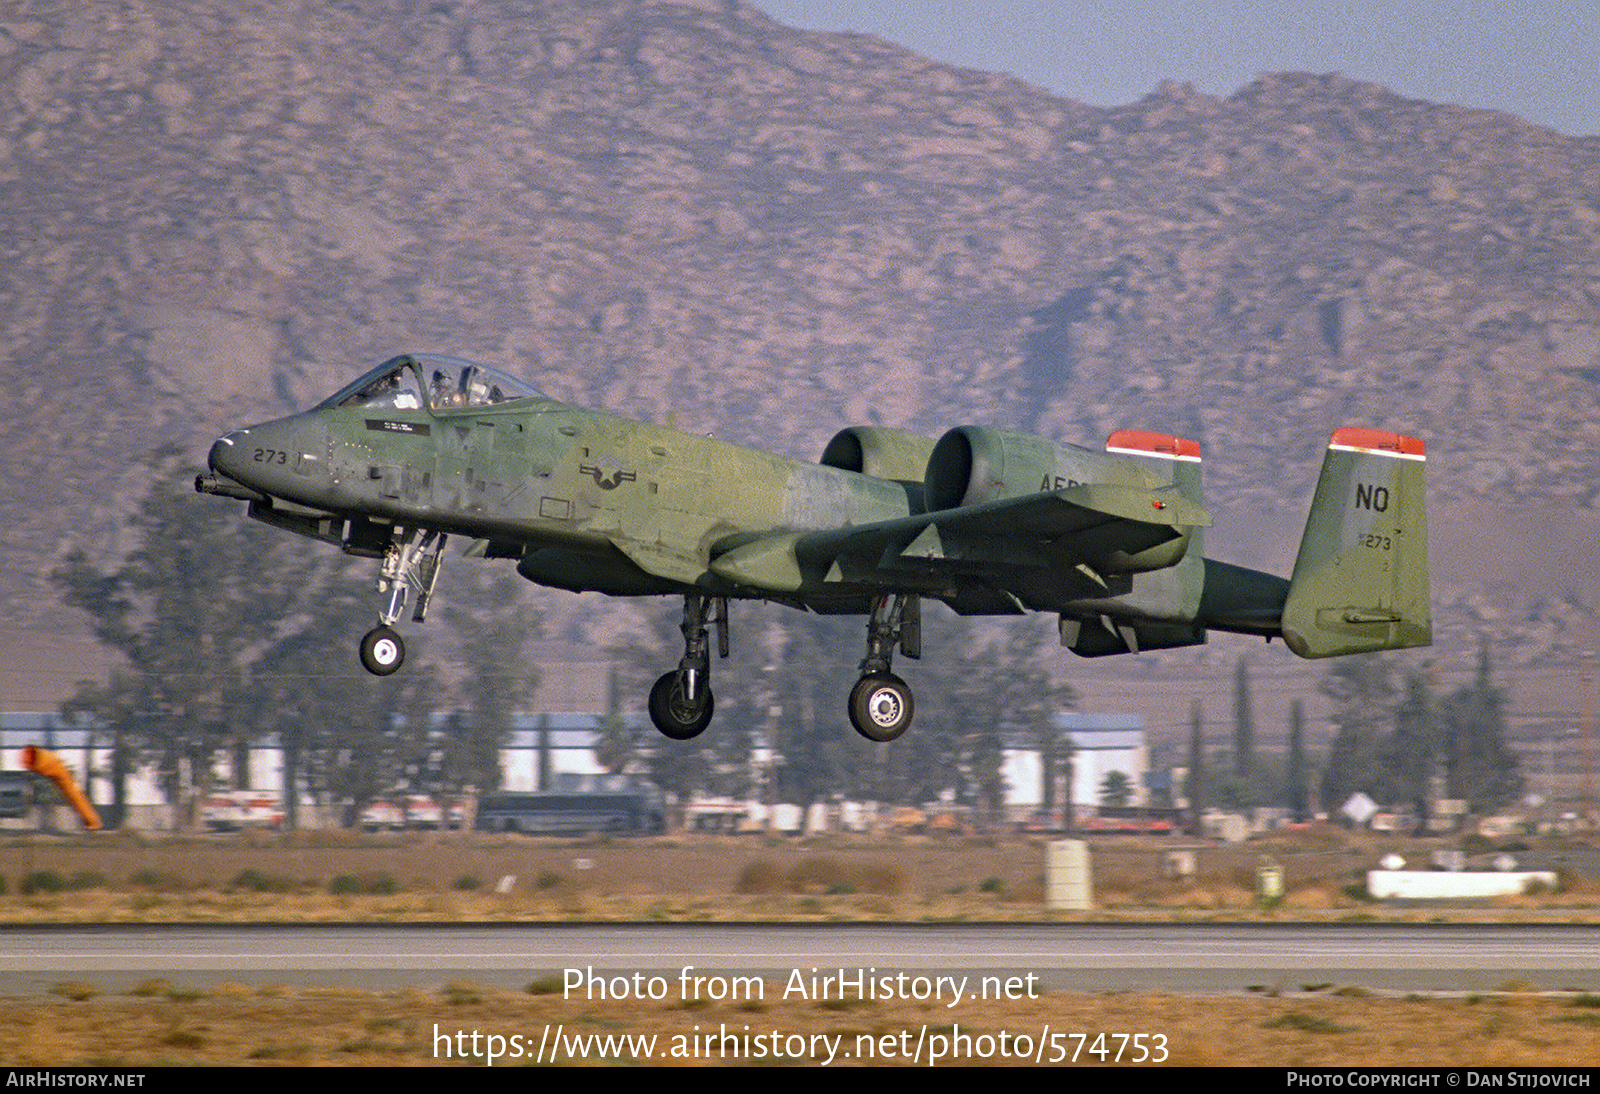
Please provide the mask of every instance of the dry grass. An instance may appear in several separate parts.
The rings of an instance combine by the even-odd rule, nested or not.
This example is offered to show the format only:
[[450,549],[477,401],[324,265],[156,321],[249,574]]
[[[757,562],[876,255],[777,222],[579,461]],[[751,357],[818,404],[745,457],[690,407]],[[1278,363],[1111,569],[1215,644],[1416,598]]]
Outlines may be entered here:
[[[687,1062],[664,1055],[696,1031],[785,1037],[798,1058],[748,1060],[700,1056],[698,1062],[823,1062],[827,1036],[853,1053],[859,1037],[906,1052],[923,1036],[955,1046],[958,1062],[1007,1062],[1019,1037],[1094,1063],[1136,1047],[1116,1034],[1161,1035],[1171,1064],[1546,1065],[1600,1060],[1600,998],[1537,996],[1508,981],[1508,992],[1471,999],[1389,998],[1354,987],[1272,997],[1188,997],[1149,993],[1095,995],[1056,993],[1011,1002],[942,1004],[782,1000],[782,985],[770,984],[761,1002],[595,1001],[562,998],[559,982],[527,995],[462,984],[394,992],[230,985],[201,989],[154,979],[118,995],[88,980],[62,981],[47,998],[0,1002],[0,1060],[9,1065],[352,1064],[482,1063],[490,1034],[531,1054],[545,1033],[659,1036],[654,1063]],[[467,836],[383,838],[316,834],[288,839],[140,839],[128,836],[14,839],[0,846],[0,922],[213,921],[804,920],[998,921],[1042,919],[1042,848],[1027,840],[786,841],[720,837],[574,842]],[[1586,883],[1473,909],[1386,909],[1351,896],[1350,882],[1396,842],[1313,833],[1266,845],[1200,849],[1198,876],[1183,882],[1160,877],[1160,841],[1109,841],[1095,846],[1096,910],[1071,919],[1483,919],[1596,920],[1600,888]],[[1284,868],[1287,897],[1273,909],[1257,907],[1251,884],[1264,854]],[[47,870],[93,886],[20,894],[19,878]],[[455,1034],[481,1033],[477,1058],[461,1061]],[[584,1062],[630,1062],[637,1050],[603,1061],[592,1047]]]
[[[0,1059],[13,1066],[312,1065],[484,1064],[490,1035],[499,1035],[500,1065],[528,1063],[545,1035],[656,1035],[654,1056],[625,1048],[606,1059],[592,1042],[586,1055],[560,1062],[723,1063],[824,1062],[828,1042],[854,1055],[859,1037],[894,1046],[898,1064],[926,1033],[925,1046],[949,1045],[953,1062],[1008,1063],[1025,1036],[1036,1051],[1047,1029],[1057,1035],[1044,1051],[1077,1052],[1080,1063],[1109,1062],[1119,1047],[1118,1033],[1164,1036],[1167,1063],[1178,1065],[1577,1065],[1600,1060],[1600,1014],[1591,997],[1508,994],[1469,999],[1381,998],[1358,990],[1279,998],[1189,997],[1152,993],[1094,995],[1055,993],[1017,1002],[960,1004],[784,1001],[781,982],[766,983],[763,1000],[686,1005],[675,996],[660,1002],[616,1002],[492,990],[468,984],[389,992],[223,986],[204,992],[171,986],[139,995],[92,995],[78,1002],[0,1003]],[[797,1054],[779,1061],[731,1057],[672,1058],[674,1044],[725,1028],[736,1036],[780,1034]],[[1123,1039],[1124,1063],[1133,1061],[1134,1041]]]
[[[1031,840],[972,838],[881,841],[841,838],[801,841],[735,837],[570,841],[451,834],[397,837],[312,833],[299,836],[144,838],[128,835],[15,838],[0,844],[0,922],[434,921],[622,919],[749,920],[1014,920],[1043,918],[1043,847]],[[1508,898],[1476,908],[1391,909],[1362,900],[1350,890],[1379,855],[1398,846],[1410,857],[1423,858],[1428,845],[1331,832],[1313,832],[1239,847],[1205,847],[1198,850],[1199,874],[1185,881],[1161,877],[1161,840],[1104,841],[1094,846],[1095,911],[1070,918],[1297,918],[1504,919],[1557,917],[1591,921],[1600,916],[1600,885],[1571,881],[1558,892]],[[1286,896],[1273,908],[1260,907],[1254,896],[1255,870],[1266,857],[1284,870]],[[92,887],[22,893],[21,879],[43,873]]]

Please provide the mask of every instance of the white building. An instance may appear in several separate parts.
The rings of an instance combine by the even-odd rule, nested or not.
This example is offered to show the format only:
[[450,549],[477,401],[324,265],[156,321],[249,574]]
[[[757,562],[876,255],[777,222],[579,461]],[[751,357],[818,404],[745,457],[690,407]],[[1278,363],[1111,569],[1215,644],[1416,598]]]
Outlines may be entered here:
[[[1107,776],[1115,770],[1126,776],[1132,793],[1127,805],[1148,806],[1149,749],[1141,717],[1136,715],[1087,713],[1065,711],[1057,712],[1052,721],[1063,738],[1071,744],[1071,804],[1080,810],[1100,805],[1100,790]],[[1007,800],[1010,813],[1019,818],[1046,808],[1043,798],[1044,783],[1041,754],[1032,735],[1012,733],[1005,735],[1002,772],[1007,784]]]

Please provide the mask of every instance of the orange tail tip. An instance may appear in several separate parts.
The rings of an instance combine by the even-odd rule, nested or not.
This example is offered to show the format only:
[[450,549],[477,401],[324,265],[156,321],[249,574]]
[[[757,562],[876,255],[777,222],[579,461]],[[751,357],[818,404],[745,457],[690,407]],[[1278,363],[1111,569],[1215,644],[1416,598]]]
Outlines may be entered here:
[[22,754],[23,763],[26,768],[51,780],[59,789],[82,819],[86,828],[93,830],[101,829],[101,821],[93,806],[82,792],[72,774],[61,759],[50,751],[30,745],[24,748]]
[[1366,453],[1416,460],[1425,460],[1425,443],[1421,439],[1393,432],[1365,427],[1342,427],[1334,432],[1329,447],[1336,450]]
[[1132,430],[1119,430],[1110,435],[1106,443],[1106,451],[1116,454],[1159,457],[1188,462],[1199,462],[1202,458],[1201,445],[1196,441],[1148,431]]

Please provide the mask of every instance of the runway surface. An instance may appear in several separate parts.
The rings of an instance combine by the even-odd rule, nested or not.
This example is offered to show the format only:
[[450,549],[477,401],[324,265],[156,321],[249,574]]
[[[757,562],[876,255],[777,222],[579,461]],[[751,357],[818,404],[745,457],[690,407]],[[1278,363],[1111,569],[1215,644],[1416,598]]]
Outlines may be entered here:
[[0,926],[0,995],[33,995],[63,980],[89,980],[104,990],[120,990],[153,976],[198,986],[221,981],[372,988],[439,985],[456,979],[519,989],[534,979],[576,968],[606,974],[678,975],[687,966],[708,973],[762,973],[783,978],[795,970],[951,971],[1037,975],[1052,990],[1153,990],[1211,992],[1335,983],[1396,990],[1485,991],[1516,981],[1547,989],[1600,990],[1600,927],[1551,925],[1219,924],[607,924],[232,925]]

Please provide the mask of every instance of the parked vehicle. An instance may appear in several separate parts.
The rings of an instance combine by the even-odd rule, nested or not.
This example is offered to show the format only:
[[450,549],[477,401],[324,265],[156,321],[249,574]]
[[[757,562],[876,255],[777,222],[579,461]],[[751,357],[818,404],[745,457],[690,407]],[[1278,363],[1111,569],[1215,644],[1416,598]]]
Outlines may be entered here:
[[443,803],[431,796],[423,794],[402,794],[369,802],[361,811],[358,822],[362,829],[368,832],[414,830],[460,829],[464,826],[465,806],[460,800],[453,800]]
[[19,771],[0,771],[0,818],[16,819],[26,816],[34,801],[33,791],[27,773]]
[[287,820],[280,794],[275,792],[260,790],[218,790],[203,798],[200,805],[200,820],[203,826],[214,831],[237,831],[248,828],[265,828],[276,831],[281,829]]
[[368,803],[361,811],[359,818],[359,825],[365,832],[400,831],[405,827],[405,814],[400,805],[393,801],[382,799],[377,799]]
[[483,831],[534,834],[579,834],[597,832],[624,834],[653,834],[665,830],[665,810],[660,791],[652,785],[615,776],[590,776],[578,783],[579,787],[536,792],[500,792],[483,795],[478,804],[476,828]]
[[1181,826],[1181,819],[1177,810],[1154,807],[1128,806],[1099,806],[1096,815],[1081,823],[1080,830],[1090,833],[1100,833],[1166,835],[1178,830]]

